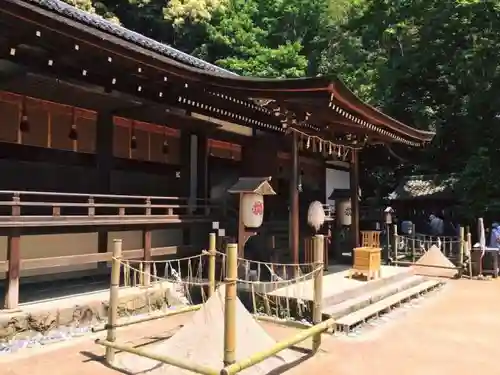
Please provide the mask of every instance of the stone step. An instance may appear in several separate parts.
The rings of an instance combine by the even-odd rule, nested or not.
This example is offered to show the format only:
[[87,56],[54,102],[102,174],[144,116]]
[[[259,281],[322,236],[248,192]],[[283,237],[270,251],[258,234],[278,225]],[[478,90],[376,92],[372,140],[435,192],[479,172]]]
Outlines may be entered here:
[[[382,266],[381,271],[382,273],[381,278],[364,282],[356,287],[347,289],[324,297],[322,302],[324,306],[332,306],[343,302],[352,299],[359,297],[368,293],[374,293],[379,289],[385,287],[414,276],[414,271],[410,268],[402,269],[404,268],[399,268],[398,272],[394,272],[388,269],[389,267]],[[345,278],[348,274],[348,271],[345,271]]]
[[359,296],[334,305],[326,306],[323,310],[323,315],[330,317],[339,318],[343,316],[354,312],[399,292],[400,292],[417,285],[423,282],[424,278],[421,276],[412,275],[408,277],[385,286],[372,292],[365,293]]
[[403,302],[427,292],[443,284],[442,281],[436,280],[426,280],[415,286],[392,295],[357,311],[339,318],[336,322],[336,330],[349,331],[351,327],[363,322],[372,317],[387,311]]

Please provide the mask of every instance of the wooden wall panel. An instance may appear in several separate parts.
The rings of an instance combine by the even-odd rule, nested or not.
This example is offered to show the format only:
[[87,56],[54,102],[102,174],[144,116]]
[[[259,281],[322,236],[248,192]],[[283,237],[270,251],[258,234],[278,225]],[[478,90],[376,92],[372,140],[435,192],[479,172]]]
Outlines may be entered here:
[[210,139],[208,141],[208,150],[209,156],[211,156],[225,159],[229,159],[237,161],[242,161],[242,146],[228,142]]
[[33,100],[26,100],[26,115],[28,116],[29,128],[28,132],[23,133],[22,138],[22,144],[30,145],[32,146],[47,147],[48,143],[48,122],[49,114],[47,110],[41,105],[39,101]]
[[0,99],[0,142],[10,142],[14,143],[17,142],[17,134],[20,117],[20,109],[19,105],[15,103],[2,101]]
[[73,145],[72,141],[69,137],[71,126],[73,121],[72,114],[68,112],[51,111],[51,147],[54,148],[64,150],[73,150]]
[[181,160],[180,159],[180,138],[176,138],[170,137],[168,143],[169,141],[169,152],[166,158],[166,161],[168,164],[179,165]]
[[129,158],[130,134],[130,129],[125,127],[116,126],[114,130],[113,139],[113,152],[115,157],[125,158]]
[[96,147],[96,119],[89,119],[81,117],[77,117],[77,122],[76,120],[78,135],[78,151],[88,153],[95,153]]
[[149,137],[148,132],[141,130],[136,129],[134,132],[137,142],[137,148],[132,151],[131,157],[138,160],[149,161]]
[[[150,159],[153,163],[154,162],[162,163],[166,161],[167,155],[164,155],[162,151],[163,146],[163,142],[165,138],[162,134],[155,133],[151,133],[150,136]],[[167,142],[168,142],[170,147],[170,139],[167,138]]]

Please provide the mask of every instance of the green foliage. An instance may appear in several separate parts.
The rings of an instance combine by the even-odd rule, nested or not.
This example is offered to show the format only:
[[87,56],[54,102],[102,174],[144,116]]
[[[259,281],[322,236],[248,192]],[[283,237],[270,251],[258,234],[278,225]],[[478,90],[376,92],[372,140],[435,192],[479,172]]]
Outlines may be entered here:
[[476,216],[485,210],[496,210],[496,197],[500,197],[500,185],[494,177],[500,175],[500,123],[500,94],[500,58],[497,50],[500,43],[500,0],[202,0],[65,0],[83,9],[121,22],[125,26],[243,75],[265,77],[300,77],[321,74],[336,74],[364,100],[402,121],[418,128],[436,130],[437,136],[428,148],[416,151],[396,146],[390,150],[378,146],[362,152],[363,183],[380,198],[396,184],[399,175],[415,173],[454,173],[459,179],[458,195],[470,215]]

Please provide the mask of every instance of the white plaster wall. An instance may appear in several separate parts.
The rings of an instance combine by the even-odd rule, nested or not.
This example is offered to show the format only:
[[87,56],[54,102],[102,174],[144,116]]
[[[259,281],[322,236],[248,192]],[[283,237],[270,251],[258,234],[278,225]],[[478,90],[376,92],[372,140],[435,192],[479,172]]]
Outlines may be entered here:
[[330,168],[326,168],[325,173],[326,173],[326,177],[325,181],[326,185],[325,193],[326,193],[325,201],[330,204],[334,205],[335,201],[328,199],[334,189],[350,189],[350,184],[349,171],[341,170]]

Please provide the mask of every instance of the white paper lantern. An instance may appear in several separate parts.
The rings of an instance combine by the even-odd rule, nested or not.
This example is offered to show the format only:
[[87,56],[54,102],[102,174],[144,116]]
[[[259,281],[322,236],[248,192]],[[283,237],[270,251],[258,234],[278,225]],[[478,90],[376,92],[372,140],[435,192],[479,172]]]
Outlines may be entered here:
[[245,193],[242,198],[240,210],[242,210],[242,216],[243,224],[248,228],[257,228],[261,226],[263,222],[264,208],[264,198],[262,195],[254,193]]
[[341,225],[351,225],[352,221],[351,204],[351,200],[349,199],[343,199],[345,200],[340,200],[338,204],[337,215]]

